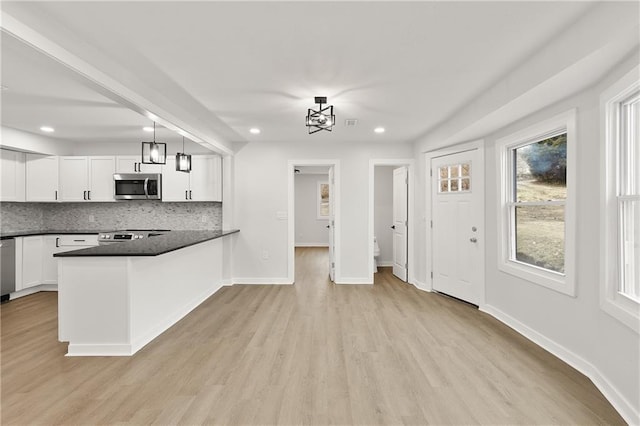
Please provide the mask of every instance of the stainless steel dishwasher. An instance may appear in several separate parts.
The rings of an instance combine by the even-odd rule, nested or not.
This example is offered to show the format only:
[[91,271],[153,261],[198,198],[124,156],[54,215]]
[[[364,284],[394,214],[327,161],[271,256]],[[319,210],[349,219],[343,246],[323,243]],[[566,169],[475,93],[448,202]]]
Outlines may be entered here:
[[1,301],[9,300],[9,294],[15,291],[16,282],[15,281],[15,239],[6,239],[4,240],[0,240],[0,251],[1,255],[0,262],[0,275]]

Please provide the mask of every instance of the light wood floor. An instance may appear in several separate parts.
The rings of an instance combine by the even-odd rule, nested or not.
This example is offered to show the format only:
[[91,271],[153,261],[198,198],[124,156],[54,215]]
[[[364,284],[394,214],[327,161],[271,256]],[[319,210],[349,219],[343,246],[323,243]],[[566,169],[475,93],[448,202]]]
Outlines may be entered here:
[[332,285],[326,278],[327,249],[297,249],[295,286],[239,285],[224,288],[132,358],[65,358],[66,345],[57,341],[57,293],[40,293],[1,305],[1,392],[2,424],[285,424],[289,425],[316,424],[622,424],[623,420],[586,377],[476,308],[440,295],[425,293],[395,279],[387,269],[377,274],[375,286]]

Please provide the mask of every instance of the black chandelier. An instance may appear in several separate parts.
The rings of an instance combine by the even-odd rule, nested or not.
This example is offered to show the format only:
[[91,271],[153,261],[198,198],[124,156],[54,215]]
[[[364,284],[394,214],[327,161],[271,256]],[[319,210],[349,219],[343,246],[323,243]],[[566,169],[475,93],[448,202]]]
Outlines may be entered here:
[[322,130],[331,131],[335,123],[335,116],[333,113],[333,105],[328,105],[323,108],[323,104],[327,103],[327,97],[314,97],[315,103],[319,104],[319,108],[316,110],[309,108],[306,120],[306,125],[309,130],[309,134],[312,134]]

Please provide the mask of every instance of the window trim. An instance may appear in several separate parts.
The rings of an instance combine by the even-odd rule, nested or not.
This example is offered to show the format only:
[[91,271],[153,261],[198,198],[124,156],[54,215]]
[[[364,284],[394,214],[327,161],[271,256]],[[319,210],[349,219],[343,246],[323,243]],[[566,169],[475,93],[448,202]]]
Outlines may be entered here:
[[618,237],[619,232],[618,203],[619,199],[617,192],[620,165],[618,160],[619,128],[617,124],[619,119],[619,104],[640,88],[638,77],[640,66],[636,67],[604,91],[600,96],[601,138],[601,173],[600,180],[601,184],[600,199],[601,216],[600,229],[600,257],[601,261],[600,276],[600,307],[604,311],[640,334],[640,303],[618,291],[620,270],[619,266]]
[[[499,236],[498,241],[498,266],[499,270],[569,296],[575,297],[575,278],[576,194],[576,109],[568,111],[521,130],[496,141],[496,147],[498,170],[498,193],[500,197],[499,212],[497,216]],[[565,237],[564,244],[565,270],[564,274],[559,273],[512,259],[510,251],[515,241],[515,234],[511,218],[511,214],[512,166],[511,150],[559,132],[567,132],[567,195],[564,203],[565,209]]]

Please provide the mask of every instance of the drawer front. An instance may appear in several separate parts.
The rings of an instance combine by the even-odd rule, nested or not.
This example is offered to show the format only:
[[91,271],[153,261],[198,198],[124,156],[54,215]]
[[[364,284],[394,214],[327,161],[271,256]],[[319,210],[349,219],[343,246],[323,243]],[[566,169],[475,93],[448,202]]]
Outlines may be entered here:
[[58,241],[57,245],[60,247],[75,246],[94,246],[98,245],[98,235],[94,234],[89,234],[87,235],[61,235],[58,237]]

